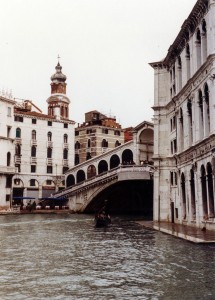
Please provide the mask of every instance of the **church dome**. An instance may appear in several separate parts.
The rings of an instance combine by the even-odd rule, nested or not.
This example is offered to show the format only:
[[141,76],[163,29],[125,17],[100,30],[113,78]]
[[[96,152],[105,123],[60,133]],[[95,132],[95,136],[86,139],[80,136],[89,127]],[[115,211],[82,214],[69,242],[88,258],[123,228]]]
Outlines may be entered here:
[[66,75],[65,75],[61,72],[62,68],[59,62],[58,63],[56,67],[55,66],[56,72],[56,73],[51,76],[51,81],[54,82],[65,82],[67,78]]

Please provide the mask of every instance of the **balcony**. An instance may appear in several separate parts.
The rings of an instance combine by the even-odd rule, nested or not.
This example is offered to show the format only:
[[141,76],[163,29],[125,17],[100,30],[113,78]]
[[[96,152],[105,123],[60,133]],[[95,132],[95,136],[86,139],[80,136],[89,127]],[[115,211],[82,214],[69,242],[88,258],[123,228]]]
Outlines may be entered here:
[[22,139],[21,138],[17,138],[16,136],[15,140],[15,144],[22,144]]
[[102,153],[106,153],[108,151],[108,147],[102,147]]
[[21,156],[15,155],[15,164],[21,164]]
[[33,139],[31,141],[31,146],[37,146],[37,140]]
[[37,158],[35,157],[31,157],[30,160],[31,165],[32,164],[36,164],[37,162]]
[[47,147],[53,148],[53,142],[51,141],[47,141]]
[[51,158],[47,158],[47,165],[52,165],[53,159]]
[[69,144],[67,143],[63,143],[63,149],[69,149]]
[[15,172],[15,167],[5,166],[0,166],[0,174],[14,174]]
[[63,159],[63,163],[62,161],[64,167],[67,167],[68,165],[68,159]]

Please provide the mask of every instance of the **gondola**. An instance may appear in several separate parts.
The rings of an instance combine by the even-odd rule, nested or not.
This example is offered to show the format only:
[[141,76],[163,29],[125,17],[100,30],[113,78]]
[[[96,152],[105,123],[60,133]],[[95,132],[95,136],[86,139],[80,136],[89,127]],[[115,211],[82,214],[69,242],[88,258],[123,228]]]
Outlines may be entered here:
[[98,227],[108,227],[111,223],[111,219],[109,215],[106,215],[102,213],[101,214],[97,214],[95,217],[95,226]]

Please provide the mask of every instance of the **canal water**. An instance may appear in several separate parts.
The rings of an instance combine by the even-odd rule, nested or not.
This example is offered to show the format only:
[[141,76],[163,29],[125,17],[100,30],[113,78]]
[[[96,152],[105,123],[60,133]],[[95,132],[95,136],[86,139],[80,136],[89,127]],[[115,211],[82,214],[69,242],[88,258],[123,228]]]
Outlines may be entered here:
[[119,300],[142,299],[215,299],[215,245],[196,245],[158,232],[143,228],[134,222],[132,218],[120,216],[114,217],[112,226],[106,229],[100,228],[94,228],[93,216],[83,215],[61,214],[63,215],[26,215],[0,216],[0,299],[41,299],[77,299],[108,300],[115,299]]

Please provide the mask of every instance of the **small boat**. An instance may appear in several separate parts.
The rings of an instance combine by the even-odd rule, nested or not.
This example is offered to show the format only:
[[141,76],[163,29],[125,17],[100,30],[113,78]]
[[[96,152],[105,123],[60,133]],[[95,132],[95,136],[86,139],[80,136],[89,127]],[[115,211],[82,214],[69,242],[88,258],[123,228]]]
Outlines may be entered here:
[[95,217],[95,226],[98,227],[106,227],[110,225],[111,223],[111,219],[109,215],[106,215],[102,213],[101,214],[97,214]]

